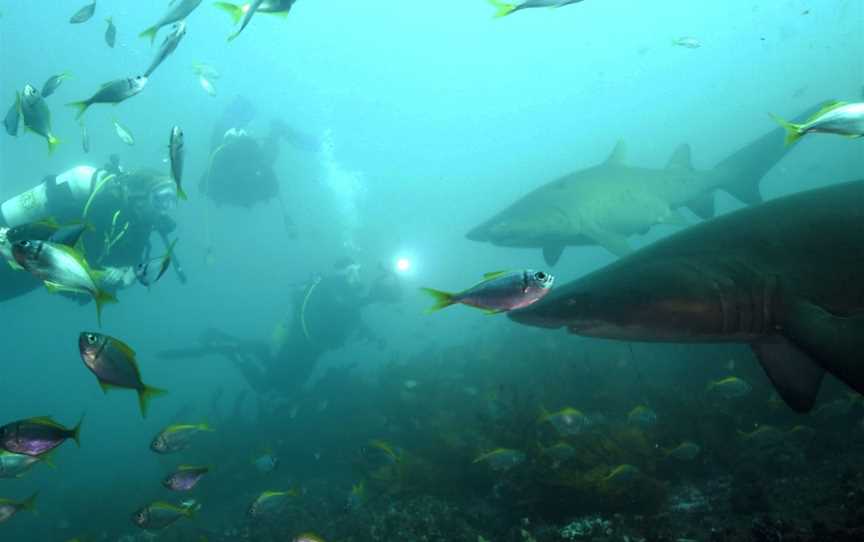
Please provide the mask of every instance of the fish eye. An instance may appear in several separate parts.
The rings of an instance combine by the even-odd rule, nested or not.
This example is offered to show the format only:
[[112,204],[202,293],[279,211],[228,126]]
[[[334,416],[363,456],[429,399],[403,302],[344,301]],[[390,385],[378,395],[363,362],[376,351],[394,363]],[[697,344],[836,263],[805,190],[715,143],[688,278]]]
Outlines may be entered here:
[[95,344],[97,339],[95,335],[91,333],[89,333],[86,335],[86,339],[89,344]]
[[540,271],[535,274],[535,278],[538,280],[544,280],[548,277],[547,276],[544,272]]

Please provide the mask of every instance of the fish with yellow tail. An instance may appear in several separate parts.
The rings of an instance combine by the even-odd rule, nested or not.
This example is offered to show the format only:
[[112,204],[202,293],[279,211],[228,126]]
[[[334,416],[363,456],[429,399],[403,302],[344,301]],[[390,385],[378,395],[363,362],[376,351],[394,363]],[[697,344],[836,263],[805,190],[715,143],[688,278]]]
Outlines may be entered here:
[[577,3],[584,0],[526,0],[520,3],[510,3],[499,0],[487,0],[496,10],[495,18],[506,16],[517,11],[529,8],[551,7],[555,8]]
[[420,289],[434,298],[436,303],[425,312],[430,313],[455,304],[462,304],[481,309],[491,314],[499,313],[529,306],[544,297],[550,290],[554,282],[554,277],[549,273],[529,269],[520,271],[499,271],[485,274],[483,281],[459,293],[451,293],[428,288]]
[[776,115],[771,114],[772,118],[786,130],[786,144],[791,145],[808,133],[827,133],[840,135],[852,138],[858,138],[864,136],[864,102],[851,103],[839,101],[834,101],[828,103],[819,111],[804,122],[799,124],[790,122]]
[[146,385],[142,381],[134,350],[122,341],[113,337],[94,332],[82,332],[79,336],[79,353],[84,364],[96,377],[101,388],[106,392],[112,388],[132,389],[138,393],[139,405],[142,416],[146,418],[149,399],[168,393],[166,391]]
[[35,500],[38,494],[39,493],[35,493],[23,501],[16,501],[4,498],[0,498],[0,523],[6,522],[19,512],[30,510],[35,510]]

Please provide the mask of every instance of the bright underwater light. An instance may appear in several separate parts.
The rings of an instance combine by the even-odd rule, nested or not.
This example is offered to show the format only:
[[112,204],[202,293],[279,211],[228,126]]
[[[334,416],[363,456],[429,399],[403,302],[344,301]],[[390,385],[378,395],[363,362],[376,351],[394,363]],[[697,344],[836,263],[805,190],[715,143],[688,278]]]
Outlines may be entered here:
[[395,268],[397,272],[405,273],[411,270],[412,264],[409,258],[401,257],[396,259]]

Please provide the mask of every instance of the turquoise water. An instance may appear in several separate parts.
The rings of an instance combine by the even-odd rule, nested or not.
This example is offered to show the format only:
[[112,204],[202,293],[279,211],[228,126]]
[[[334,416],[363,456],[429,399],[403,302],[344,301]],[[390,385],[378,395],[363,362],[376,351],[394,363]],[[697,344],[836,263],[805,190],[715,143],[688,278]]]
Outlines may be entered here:
[[[261,14],[230,44],[231,18],[205,1],[187,18],[187,34],[138,95],[116,106],[94,105],[84,116],[92,148],[85,154],[73,109],[63,105],[87,97],[104,82],[143,73],[168,30],[161,30],[154,46],[137,35],[167,10],[167,3],[99,0],[92,20],[72,26],[76,2],[6,0],[0,8],[0,104],[11,104],[27,83],[39,88],[49,76],[66,71],[72,74],[47,101],[60,146],[49,156],[44,139],[32,133],[0,137],[0,201],[8,200],[52,176],[82,165],[101,167],[113,153],[127,169],[149,168],[168,174],[168,133],[175,124],[185,131],[185,201],[172,212],[186,284],[171,270],[155,287],[129,286],[104,313],[102,330],[134,347],[145,383],[167,389],[142,420],[133,391],[102,392],[75,350],[79,331],[98,329],[93,306],[37,289],[2,303],[3,372],[0,381],[0,424],[45,414],[70,427],[83,415],[80,449],[68,442],[54,454],[55,470],[39,465],[23,479],[0,480],[0,498],[23,499],[38,490],[38,516],[24,512],[0,525],[0,540],[114,540],[142,534],[129,517],[148,501],[196,499],[202,506],[197,517],[157,532],[155,540],[289,540],[307,530],[327,540],[423,540],[520,540],[522,529],[541,541],[565,540],[563,527],[593,513],[617,523],[615,536],[652,537],[614,513],[652,517],[669,537],[707,539],[707,526],[739,529],[743,538],[757,515],[793,521],[800,505],[809,520],[860,528],[839,511],[847,492],[860,490],[859,467],[851,461],[864,443],[861,402],[834,380],[826,384],[816,408],[845,400],[838,413],[795,415],[772,397],[772,386],[746,347],[611,343],[525,327],[460,306],[427,316],[423,285],[454,291],[473,285],[487,271],[546,268],[561,285],[617,259],[602,247],[569,247],[553,269],[536,249],[502,247],[468,240],[464,234],[530,191],[559,176],[603,163],[619,139],[627,142],[626,164],[661,169],[680,143],[690,144],[695,169],[706,170],[748,142],[777,128],[767,113],[790,117],[827,100],[861,101],[864,81],[864,6],[855,0],[711,3],[590,0],[557,9],[526,9],[499,19],[485,1],[297,1],[287,18]],[[189,357],[166,357],[163,351],[194,347],[209,327],[268,349],[275,324],[301,307],[314,275],[331,273],[336,260],[354,259],[364,288],[391,271],[402,292],[398,303],[372,303],[360,311],[368,334],[323,344],[309,371],[263,392],[238,371],[237,358],[217,350]],[[276,118],[305,138],[281,140],[273,170],[297,235],[287,233],[279,197],[248,207],[214,204],[197,187],[210,166],[212,126],[239,95],[256,109],[247,132],[263,139]],[[862,177],[861,141],[815,134],[795,146],[759,182],[766,199]],[[576,462],[554,469],[539,450],[556,442],[538,416],[570,405],[599,420]],[[766,424],[788,429],[800,423],[820,430],[817,443],[789,444],[757,452],[733,438]],[[208,422],[214,429],[183,454],[161,457],[148,450],[150,441],[165,425]],[[214,471],[189,495],[172,495],[160,483],[176,464],[210,464]],[[293,488],[302,494],[275,518],[249,519],[245,509],[261,491]],[[622,462],[637,463],[651,482],[611,494],[596,481]],[[706,383],[732,374],[754,388],[744,400],[718,403],[703,399]],[[496,472],[471,461],[498,446],[528,452],[522,471]],[[672,507],[685,484],[729,505],[700,511],[702,521]],[[685,439],[697,442],[703,453],[684,467],[670,466],[654,454]],[[370,442],[379,438],[397,449],[399,470],[369,461]],[[637,431],[626,424],[627,413],[642,403],[657,413],[657,424]],[[200,61],[217,69],[216,96],[207,95],[192,69]],[[661,225],[629,240],[635,248],[675,232],[682,226]],[[268,448],[281,459],[273,473],[259,473],[250,462]],[[721,489],[743,480],[749,501],[731,504]],[[358,509],[344,510],[353,485],[365,481],[367,495]],[[720,214],[744,205],[720,190],[714,197]],[[137,143],[128,147],[114,134],[113,118],[131,130]],[[290,342],[277,363],[291,363],[309,354]],[[117,44],[110,49],[103,39],[108,15],[117,26]],[[344,317],[342,312],[317,320],[326,329]],[[699,40],[697,49],[673,44],[683,36]],[[822,507],[801,505],[816,493]],[[164,251],[154,235],[153,257]],[[682,208],[689,224],[700,220]]]

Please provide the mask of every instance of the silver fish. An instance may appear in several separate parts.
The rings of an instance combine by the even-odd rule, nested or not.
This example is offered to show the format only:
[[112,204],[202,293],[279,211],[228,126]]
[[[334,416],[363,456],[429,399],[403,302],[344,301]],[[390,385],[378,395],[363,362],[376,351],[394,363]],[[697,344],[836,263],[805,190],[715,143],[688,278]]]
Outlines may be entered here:
[[174,126],[171,131],[169,142],[169,152],[172,175],[175,181],[177,189],[177,196],[186,201],[187,197],[182,188],[182,176],[184,160],[184,133],[180,127]]
[[427,288],[420,289],[436,299],[436,304],[426,312],[432,312],[454,304],[463,304],[482,309],[488,312],[504,312],[528,306],[539,300],[549,292],[554,282],[554,276],[542,271],[528,270],[513,272],[497,272],[485,274],[482,282],[468,289],[458,293],[449,293]]
[[83,23],[89,20],[94,15],[96,6],[96,1],[94,0],[94,2],[85,6],[81,8],[70,18],[69,22],[72,24],[78,24]]
[[69,106],[78,108],[76,119],[81,117],[91,105],[99,103],[108,104],[117,104],[140,93],[144,88],[148,81],[147,77],[142,75],[135,77],[119,79],[104,83],[96,93],[88,99],[67,104]]
[[20,103],[20,109],[24,126],[35,133],[45,138],[48,144],[49,153],[52,153],[56,147],[60,142],[52,132],[51,121],[51,113],[44,99],[36,89],[29,84],[25,86],[23,97]]
[[41,93],[42,97],[46,98],[52,95],[59,87],[64,80],[69,78],[72,76],[68,71],[63,73],[51,76],[43,85]]
[[125,127],[120,124],[115,118],[113,124],[115,128],[116,133],[122,142],[130,146],[135,145],[135,140],[133,136],[129,130]]
[[239,36],[249,23],[254,15],[257,11],[261,4],[262,4],[263,0],[253,0],[249,5],[242,20],[240,28],[229,36],[228,39],[229,42]]
[[187,17],[200,5],[202,0],[179,0],[159,21],[139,34],[139,37],[145,38],[149,38],[151,42],[155,41],[156,34],[161,27],[183,20]]
[[88,131],[84,123],[80,124],[81,129],[82,145],[82,149],[85,153],[89,153],[90,149],[90,140]]
[[148,78],[152,73],[176,48],[186,33],[186,25],[185,21],[181,21],[172,27],[172,32],[165,38],[156,55],[144,75]]
[[106,29],[104,37],[107,45],[112,48],[114,48],[116,41],[116,27],[113,22],[113,18],[109,16],[106,20],[108,25]]

